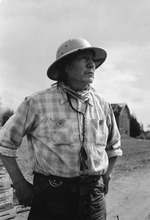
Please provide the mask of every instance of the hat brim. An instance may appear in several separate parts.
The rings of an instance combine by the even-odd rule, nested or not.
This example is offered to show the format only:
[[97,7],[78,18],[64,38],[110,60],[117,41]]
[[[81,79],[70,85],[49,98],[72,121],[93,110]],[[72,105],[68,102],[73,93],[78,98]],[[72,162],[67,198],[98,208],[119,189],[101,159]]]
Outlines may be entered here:
[[106,51],[100,48],[94,47],[85,47],[87,48],[82,48],[74,50],[65,54],[65,55],[53,62],[50,66],[47,71],[47,76],[51,79],[57,81],[59,78],[59,73],[57,68],[57,64],[60,60],[61,61],[68,56],[78,51],[82,51],[91,50],[95,52],[95,57],[94,62],[95,60],[96,70],[106,59],[107,55]]

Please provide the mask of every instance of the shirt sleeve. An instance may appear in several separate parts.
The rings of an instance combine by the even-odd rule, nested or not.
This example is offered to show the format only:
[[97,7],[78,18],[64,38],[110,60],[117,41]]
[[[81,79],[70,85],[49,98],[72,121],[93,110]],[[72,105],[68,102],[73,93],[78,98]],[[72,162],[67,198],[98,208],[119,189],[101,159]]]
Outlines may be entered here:
[[34,101],[30,98],[26,98],[21,104],[13,116],[10,117],[10,118],[0,130],[0,154],[7,156],[13,157],[17,157],[17,150],[20,146],[22,142],[22,138],[27,134],[30,134],[36,125],[37,121],[37,112]]
[[107,145],[106,147],[106,151],[108,155],[108,157],[121,156],[122,156],[122,152],[123,153],[121,149],[121,137],[117,126],[116,121],[111,105],[109,103],[109,107],[107,117],[107,119],[108,133],[109,131]]

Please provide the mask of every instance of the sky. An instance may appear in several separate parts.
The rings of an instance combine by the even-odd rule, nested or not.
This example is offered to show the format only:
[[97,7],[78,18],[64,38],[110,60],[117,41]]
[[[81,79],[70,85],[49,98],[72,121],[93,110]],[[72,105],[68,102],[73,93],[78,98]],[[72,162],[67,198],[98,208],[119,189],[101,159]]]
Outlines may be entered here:
[[47,77],[46,72],[51,63],[55,61],[56,51],[60,44],[71,38],[84,38],[90,42],[92,46],[100,47],[107,51],[107,60],[96,70],[94,82],[92,86],[105,97],[111,103],[126,103],[130,109],[130,113],[135,115],[139,123],[143,124],[145,130],[150,123],[150,60],[150,0],[144,0],[71,0],[0,0],[0,103],[1,109],[9,108],[15,111],[26,96],[49,87],[54,82]]

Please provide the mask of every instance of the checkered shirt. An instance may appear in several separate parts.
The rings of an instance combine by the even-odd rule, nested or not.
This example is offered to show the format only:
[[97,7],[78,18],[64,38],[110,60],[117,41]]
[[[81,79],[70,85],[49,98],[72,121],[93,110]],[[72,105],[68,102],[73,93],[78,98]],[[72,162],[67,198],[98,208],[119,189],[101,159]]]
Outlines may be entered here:
[[[122,156],[122,151],[120,148],[120,136],[111,106],[104,98],[97,94],[95,90],[91,88],[90,97],[85,115],[86,119],[85,130],[85,147],[88,157],[88,170],[84,171],[80,171],[80,162],[79,153],[81,148],[81,144],[83,136],[83,116],[75,111],[70,107],[66,93],[65,93],[55,84],[50,87],[49,89],[39,92],[28,97],[23,101],[15,113],[0,130],[0,154],[12,157],[17,157],[17,150],[21,145],[23,136],[27,136],[30,153],[30,159],[32,163],[32,170],[46,175],[51,174],[66,177],[73,177],[81,175],[84,172],[90,175],[104,174],[106,172],[108,165],[108,157],[118,156]],[[86,104],[71,97],[72,106],[79,111],[84,111]]]

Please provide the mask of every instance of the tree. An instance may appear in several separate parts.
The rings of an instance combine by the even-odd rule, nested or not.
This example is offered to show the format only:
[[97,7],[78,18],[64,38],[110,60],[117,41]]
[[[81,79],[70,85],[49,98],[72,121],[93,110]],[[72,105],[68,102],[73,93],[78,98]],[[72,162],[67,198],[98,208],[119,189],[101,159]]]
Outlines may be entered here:
[[6,122],[14,113],[14,111],[10,109],[7,109],[7,111],[6,109],[2,115],[2,120],[1,118],[2,124],[1,122],[2,126],[6,123]]
[[137,121],[136,116],[132,115],[130,115],[130,136],[132,137],[136,137],[140,135],[141,131],[141,126],[139,122]]

